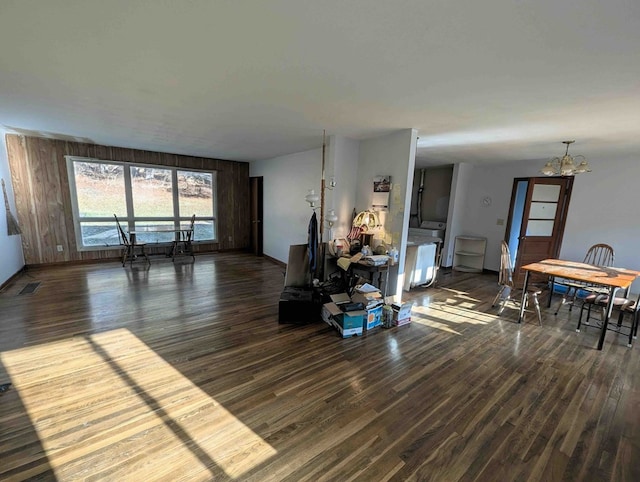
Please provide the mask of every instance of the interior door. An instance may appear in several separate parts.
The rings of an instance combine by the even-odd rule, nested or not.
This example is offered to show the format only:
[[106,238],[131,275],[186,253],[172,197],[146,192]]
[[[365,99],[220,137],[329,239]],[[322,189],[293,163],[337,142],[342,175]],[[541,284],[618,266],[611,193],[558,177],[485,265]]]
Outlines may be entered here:
[[574,177],[549,177],[539,178],[515,178],[513,188],[506,239],[510,249],[514,271],[514,282],[516,287],[522,287],[524,280],[524,273],[521,269],[522,266],[548,258],[557,258],[559,254],[568,210],[573,181]]
[[263,256],[263,177],[251,177],[250,180],[251,204],[251,250],[254,255],[259,256]]

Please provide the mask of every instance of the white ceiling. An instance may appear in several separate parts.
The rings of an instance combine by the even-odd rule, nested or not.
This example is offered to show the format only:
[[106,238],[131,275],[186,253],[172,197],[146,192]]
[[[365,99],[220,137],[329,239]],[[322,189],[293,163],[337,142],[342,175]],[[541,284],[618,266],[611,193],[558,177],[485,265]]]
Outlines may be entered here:
[[263,159],[320,147],[322,132],[358,139],[372,138],[404,127],[419,129],[418,165],[459,162],[489,162],[547,158],[563,154],[562,139],[576,139],[570,152],[585,155],[593,165],[614,157],[636,158],[640,152],[640,0],[267,0],[47,0],[0,0],[0,128],[12,132],[80,140],[96,143],[235,160]]

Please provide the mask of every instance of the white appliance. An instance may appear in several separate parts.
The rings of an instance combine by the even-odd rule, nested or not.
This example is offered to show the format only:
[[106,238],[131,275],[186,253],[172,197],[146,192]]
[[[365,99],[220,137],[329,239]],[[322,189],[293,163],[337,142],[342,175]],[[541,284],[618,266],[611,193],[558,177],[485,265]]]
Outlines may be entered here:
[[420,228],[409,228],[407,243],[407,250],[405,262],[405,279],[403,289],[407,291],[416,286],[431,285],[435,282],[436,275],[438,270],[439,256],[446,228],[446,223],[437,221],[423,221]]

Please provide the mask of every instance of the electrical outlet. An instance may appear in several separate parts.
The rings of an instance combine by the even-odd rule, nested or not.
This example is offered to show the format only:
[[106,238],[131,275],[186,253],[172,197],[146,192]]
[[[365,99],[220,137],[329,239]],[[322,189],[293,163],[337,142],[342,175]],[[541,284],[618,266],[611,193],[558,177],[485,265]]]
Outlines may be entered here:
[[232,236],[228,236],[228,241],[230,242],[234,241],[233,240]]
[[59,252],[63,252],[63,246],[61,245],[57,245],[57,251]]
[[504,225],[504,219],[498,218],[497,221],[497,225],[501,226]]

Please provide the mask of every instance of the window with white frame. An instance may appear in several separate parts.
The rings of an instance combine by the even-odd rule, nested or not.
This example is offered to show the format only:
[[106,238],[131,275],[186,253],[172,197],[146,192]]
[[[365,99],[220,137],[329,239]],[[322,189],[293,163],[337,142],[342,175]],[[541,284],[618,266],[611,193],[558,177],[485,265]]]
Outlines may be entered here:
[[[194,242],[203,241],[215,242],[217,237],[216,222],[216,172],[191,170],[180,168],[124,163],[66,156],[77,245],[79,250],[103,249],[113,246],[119,246],[120,242],[114,218],[114,213],[125,230],[131,231],[144,226],[178,226],[189,222],[195,213]],[[149,232],[137,234],[138,241],[154,244],[170,243],[175,235],[170,232]]]

